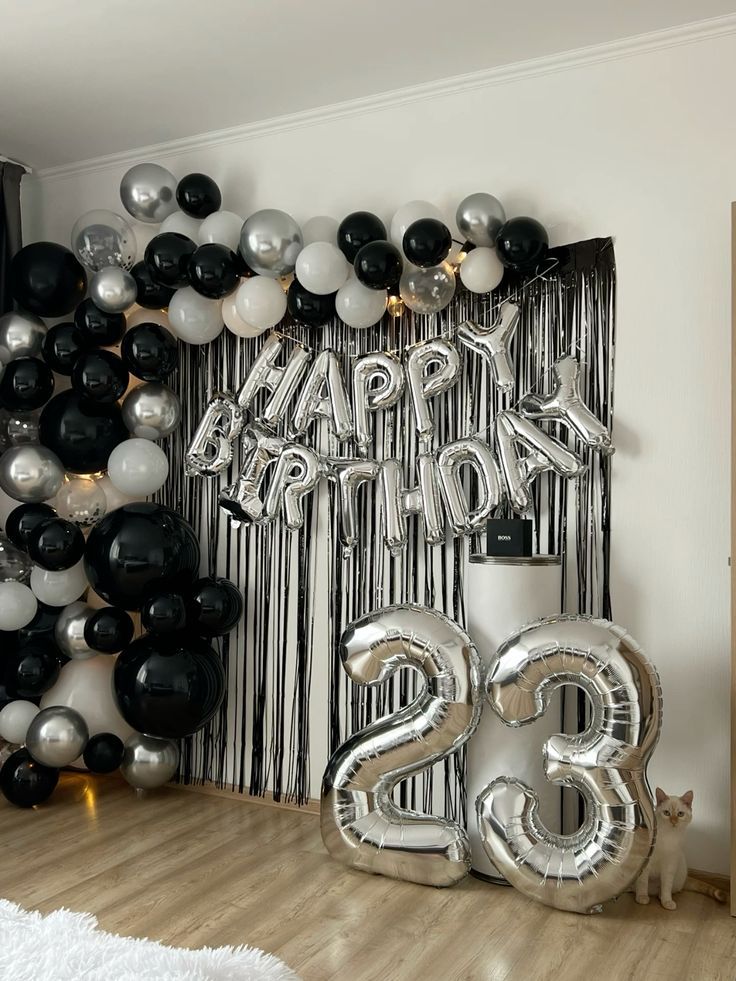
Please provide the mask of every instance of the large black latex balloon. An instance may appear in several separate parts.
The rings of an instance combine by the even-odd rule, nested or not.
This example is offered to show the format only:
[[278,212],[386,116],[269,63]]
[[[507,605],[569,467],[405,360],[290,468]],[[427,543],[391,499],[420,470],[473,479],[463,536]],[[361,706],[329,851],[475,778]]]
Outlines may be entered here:
[[10,755],[0,770],[0,790],[9,802],[19,807],[30,808],[45,802],[52,794],[58,782],[60,770],[40,764],[33,759],[27,749],[21,748]]
[[89,739],[83,754],[83,760],[90,772],[104,774],[113,772],[120,766],[123,757],[124,745],[121,739],[113,733],[97,733]]
[[0,405],[4,408],[14,410],[31,410],[39,408],[46,403],[53,393],[54,387],[54,379],[52,370],[45,362],[33,357],[17,358],[6,365],[0,381]]
[[193,217],[201,219],[219,210],[222,203],[222,197],[219,187],[209,176],[199,173],[193,173],[184,177],[179,181],[176,192],[177,202],[182,211]]
[[141,622],[145,630],[152,633],[165,634],[173,633],[184,628],[187,621],[187,607],[184,597],[179,593],[171,590],[165,591],[158,590],[147,597],[141,608]]
[[134,635],[134,625],[132,619],[125,610],[110,606],[99,609],[86,620],[84,628],[84,639],[88,646],[98,652],[106,654],[117,653],[129,645]]
[[162,381],[176,369],[178,360],[178,344],[176,338],[165,328],[153,323],[143,323],[134,327],[126,333],[121,344],[121,357],[125,364],[133,375],[146,381]]
[[75,322],[88,346],[110,346],[118,343],[121,339],[125,330],[126,323],[124,313],[110,313],[101,310],[88,298],[76,308],[74,318]]
[[375,214],[365,211],[359,211],[350,214],[340,223],[337,235],[337,245],[351,264],[352,264],[361,248],[371,242],[386,239],[386,229],[384,223]]
[[19,250],[11,261],[10,274],[10,285],[12,294],[21,308],[42,317],[61,317],[71,313],[85,295],[87,283],[86,274],[82,266],[70,250],[56,243],[42,241],[30,244]]
[[236,287],[239,281],[239,262],[235,253],[225,246],[214,243],[208,243],[198,247],[189,259],[188,270],[189,283],[195,291],[206,297],[216,299],[222,298]]
[[85,538],[80,528],[71,522],[55,516],[36,526],[29,536],[28,545],[28,553],[33,562],[44,569],[54,571],[69,569],[82,558],[85,548]]
[[152,588],[188,589],[198,573],[200,553],[197,538],[193,529],[181,516],[169,508],[149,502],[136,502],[124,505],[105,515],[92,529],[87,540],[84,562],[87,576],[94,591],[109,603],[129,610],[139,609]]
[[71,377],[73,389],[80,395],[98,403],[111,404],[120,399],[127,389],[129,381],[129,373],[122,360],[113,352],[102,349],[95,349],[81,354],[74,366]]
[[155,236],[145,248],[144,259],[153,279],[161,285],[171,288],[182,287],[188,285],[188,267],[189,261],[196,248],[195,243],[182,233],[166,232]]
[[[38,601],[36,613],[31,621],[17,631],[17,643],[20,648],[31,640],[43,639],[54,645],[55,626],[63,607],[54,607]],[[64,655],[57,648],[57,656],[60,661],[64,660]]]
[[42,345],[42,354],[46,363],[53,371],[63,375],[70,375],[76,361],[82,352],[88,348],[88,342],[82,332],[74,322],[64,322],[49,328]]
[[307,290],[295,278],[289,287],[287,294],[287,305],[289,312],[297,321],[308,326],[315,327],[325,325],[335,314],[335,294],[318,295]]
[[20,549],[26,550],[31,535],[37,526],[57,516],[55,510],[47,504],[37,503],[28,503],[20,505],[12,510],[6,519],[5,532],[8,539]]
[[149,735],[174,739],[181,738],[194,732],[212,718],[222,701],[225,690],[225,673],[220,660],[205,640],[180,633],[169,637],[151,634],[138,639],[119,655],[114,669],[113,686],[117,703],[124,718],[132,727]]
[[109,456],[113,449],[128,437],[128,431],[123,421],[121,411],[117,404],[106,405],[92,402],[72,390],[63,392],[53,398],[41,412],[39,427],[39,442],[55,452],[66,469],[76,473],[94,473],[106,470]]
[[544,258],[547,252],[549,243],[548,233],[541,223],[532,218],[520,216],[509,220],[502,226],[498,234],[496,245],[498,257],[505,266],[522,271],[528,271]]
[[189,595],[188,609],[189,613],[188,622],[192,629],[206,636],[216,636],[223,635],[231,631],[240,619],[243,609],[242,595],[234,584],[226,578],[206,577],[198,580],[194,585]]
[[130,271],[136,283],[136,301],[138,305],[148,309],[162,309],[168,306],[175,290],[160,284],[153,277],[150,269],[143,259],[134,265]]
[[32,639],[21,645],[4,660],[5,683],[9,691],[17,698],[29,698],[39,696],[52,687],[59,675],[60,667],[59,652],[53,643],[42,637]]
[[387,241],[380,240],[369,243],[362,247],[355,258],[354,266],[356,275],[360,282],[371,289],[391,289],[397,287],[401,276],[403,264],[400,252],[396,247]]
[[452,244],[452,237],[450,231],[444,223],[436,219],[430,218],[422,218],[412,223],[408,228],[403,237],[403,251],[409,261],[420,267],[430,267],[438,264],[448,257]]

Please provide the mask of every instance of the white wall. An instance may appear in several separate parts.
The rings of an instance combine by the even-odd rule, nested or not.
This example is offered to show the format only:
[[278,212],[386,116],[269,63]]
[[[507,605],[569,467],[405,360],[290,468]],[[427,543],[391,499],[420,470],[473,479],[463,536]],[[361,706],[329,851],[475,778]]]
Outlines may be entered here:
[[[661,672],[665,702],[664,728],[651,770],[653,779],[672,793],[694,788],[696,816],[690,842],[691,864],[704,870],[727,871],[729,794],[729,328],[730,250],[729,205],[736,196],[736,132],[733,126],[733,95],[736,88],[736,37],[727,36],[466,91],[213,146],[158,156],[176,174],[203,169],[221,183],[226,207],[245,215],[262,206],[280,207],[303,219],[320,212],[338,216],[361,207],[388,217],[401,202],[418,196],[436,201],[451,218],[456,202],[468,192],[484,188],[502,198],[509,212],[534,214],[550,228],[554,244],[610,234],[615,236],[619,280],[612,563],[614,615],[641,642]],[[27,184],[24,203],[27,240],[44,237],[66,242],[76,216],[94,206],[119,210],[118,181],[128,164],[119,162],[80,175],[50,176]],[[206,130],[206,119],[192,125]]]

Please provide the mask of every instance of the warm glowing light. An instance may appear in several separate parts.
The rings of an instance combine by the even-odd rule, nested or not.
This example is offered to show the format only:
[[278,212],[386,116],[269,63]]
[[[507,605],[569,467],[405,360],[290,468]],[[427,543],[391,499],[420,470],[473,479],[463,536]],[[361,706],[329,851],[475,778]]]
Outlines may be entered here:
[[394,318],[400,317],[404,311],[404,303],[400,296],[391,295],[388,300],[387,309],[390,316]]

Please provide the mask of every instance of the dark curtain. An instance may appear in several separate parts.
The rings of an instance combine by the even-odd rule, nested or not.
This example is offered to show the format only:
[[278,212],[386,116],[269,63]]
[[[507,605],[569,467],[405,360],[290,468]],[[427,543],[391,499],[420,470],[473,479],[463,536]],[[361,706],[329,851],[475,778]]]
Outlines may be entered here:
[[21,246],[20,187],[21,178],[25,172],[22,167],[14,163],[0,161],[0,315],[12,309],[13,305],[9,284],[10,266],[11,259]]

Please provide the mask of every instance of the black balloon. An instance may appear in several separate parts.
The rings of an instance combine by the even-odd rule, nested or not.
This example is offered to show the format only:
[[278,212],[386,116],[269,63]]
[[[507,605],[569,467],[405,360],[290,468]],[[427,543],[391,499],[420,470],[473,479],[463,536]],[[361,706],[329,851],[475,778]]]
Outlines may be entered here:
[[202,219],[219,210],[222,203],[222,197],[219,187],[209,176],[199,173],[193,173],[186,176],[179,181],[176,192],[177,203],[183,212],[195,218]]
[[189,283],[195,291],[206,297],[216,299],[222,298],[236,287],[239,281],[239,262],[235,253],[224,245],[209,243],[198,247],[189,259],[188,270]]
[[21,308],[42,317],[62,317],[70,313],[85,295],[87,283],[86,274],[82,266],[70,250],[59,244],[43,241],[30,244],[20,249],[12,259],[10,269],[10,285],[12,294]]
[[95,349],[81,354],[74,365],[71,378],[74,390],[81,396],[99,403],[114,403],[123,396],[127,389],[129,381],[129,373],[122,360],[115,353],[102,349]]
[[134,622],[125,610],[111,606],[99,609],[86,620],[84,628],[84,639],[88,646],[98,652],[107,654],[119,652],[129,645],[134,635]]
[[145,630],[154,633],[172,633],[182,629],[186,626],[187,618],[187,606],[183,596],[179,592],[169,591],[157,591],[147,597],[141,608],[141,622]]
[[168,231],[155,236],[145,248],[144,259],[153,279],[161,285],[172,288],[178,288],[188,285],[188,269],[189,261],[196,249],[195,243],[185,235]]
[[77,307],[74,317],[75,322],[88,346],[98,346],[107,347],[118,343],[121,339],[125,330],[126,323],[124,313],[110,313],[100,310],[91,299],[87,299]]
[[191,589],[188,599],[189,618],[187,623],[196,631],[206,636],[216,636],[223,635],[231,631],[240,619],[243,609],[243,598],[236,586],[226,578],[206,577],[198,580]]
[[409,261],[420,267],[430,267],[438,264],[448,257],[452,244],[452,237],[450,231],[444,223],[436,219],[430,218],[422,218],[412,223],[408,228],[403,238],[403,251]]
[[176,338],[165,328],[153,323],[143,323],[134,327],[125,334],[121,346],[121,357],[131,373],[137,377],[146,381],[162,381],[176,369],[178,360],[178,344]]
[[54,390],[54,378],[52,370],[45,362],[33,357],[17,358],[6,365],[0,381],[0,405],[6,409],[17,410],[31,410],[39,408],[47,402]]
[[104,732],[90,737],[83,754],[83,760],[90,772],[104,774],[113,772],[120,766],[123,757],[124,745],[121,739],[113,733]]
[[6,520],[5,532],[10,541],[19,548],[26,550],[31,534],[38,525],[56,517],[56,511],[48,505],[40,503],[29,503],[20,505],[11,511]]
[[42,355],[48,366],[55,372],[65,375],[71,375],[74,364],[82,352],[87,349],[89,343],[82,332],[74,322],[64,322],[49,328],[42,345]]
[[520,216],[509,220],[500,229],[496,243],[497,256],[505,266],[522,271],[528,271],[544,258],[547,252],[549,243],[548,233],[541,223],[532,218]]
[[153,277],[151,271],[145,261],[141,260],[134,265],[130,271],[136,283],[136,301],[140,306],[150,309],[162,309],[168,307],[175,290],[160,284]]
[[398,249],[387,241],[380,240],[369,243],[362,247],[355,258],[354,266],[356,275],[360,282],[371,289],[391,289],[397,287],[400,279],[403,266],[401,255]]
[[289,312],[297,321],[308,326],[317,327],[326,324],[335,314],[335,294],[318,295],[307,290],[295,278],[289,287],[287,294],[287,305]]
[[58,677],[60,669],[59,652],[53,643],[42,637],[32,639],[21,645],[6,658],[4,663],[5,683],[9,691],[17,698],[32,698],[40,695],[52,687]]
[[[18,647],[21,647],[31,640],[44,639],[53,645],[55,642],[54,637],[56,622],[63,608],[50,606],[39,601],[37,606],[37,610],[32,620],[17,632],[17,639]],[[57,648],[57,658],[61,661],[65,660],[65,656]]]
[[10,755],[0,770],[0,790],[9,802],[19,807],[29,808],[45,802],[51,795],[56,787],[59,777],[59,770],[42,765],[33,759],[27,749],[21,748]]
[[95,592],[108,602],[126,609],[139,609],[148,594],[149,587],[185,589],[193,582],[198,572],[200,555],[199,546],[194,530],[180,515],[168,508],[149,502],[135,502],[121,507],[105,515],[92,529],[87,540],[85,555],[86,574]]
[[119,655],[115,666],[113,684],[116,701],[124,718],[132,727],[149,735],[173,739],[182,738],[194,732],[210,720],[223,700],[225,689],[225,672],[219,659],[206,641],[180,633],[169,636],[150,634],[135,641]]
[[71,522],[55,516],[36,526],[29,536],[28,545],[28,553],[33,562],[44,569],[54,571],[69,569],[82,558],[85,548],[85,539],[81,529]]
[[39,441],[57,454],[66,469],[76,473],[94,473],[106,470],[109,456],[113,449],[128,437],[128,431],[123,421],[121,411],[117,404],[108,405],[92,402],[72,390],[63,392],[53,398],[42,410],[39,427]]
[[361,248],[371,242],[386,239],[386,229],[384,223],[375,214],[365,211],[360,211],[349,214],[339,225],[337,236],[337,245],[351,264],[352,264]]

